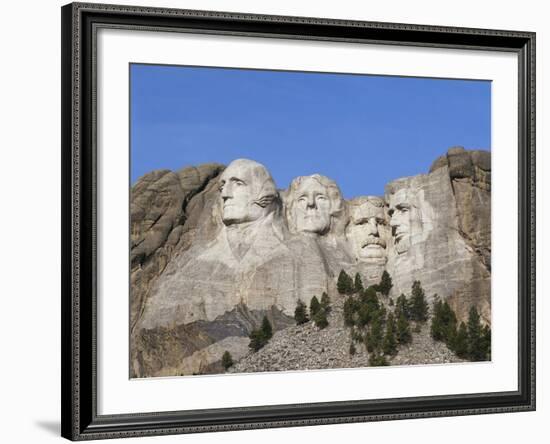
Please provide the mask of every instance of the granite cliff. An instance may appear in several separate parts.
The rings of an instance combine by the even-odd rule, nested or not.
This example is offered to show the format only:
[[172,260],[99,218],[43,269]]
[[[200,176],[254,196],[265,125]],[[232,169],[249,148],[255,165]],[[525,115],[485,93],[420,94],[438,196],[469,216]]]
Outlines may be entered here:
[[413,280],[420,280],[430,301],[436,294],[449,302],[462,320],[471,306],[477,307],[485,323],[490,324],[490,296],[491,170],[490,153],[454,147],[434,162],[428,173],[392,181],[386,187],[385,196],[360,196],[346,202],[334,180],[320,175],[297,177],[286,190],[278,190],[267,168],[253,161],[240,159],[227,166],[206,164],[177,171],[153,171],[138,180],[131,191],[131,283],[130,326],[131,354],[130,371],[132,378],[220,372],[220,358],[227,349],[237,362],[248,354],[248,336],[266,315],[281,338],[294,325],[293,314],[298,300],[307,301],[326,292],[334,302],[341,298],[336,289],[336,280],[341,269],[351,275],[360,274],[366,286],[377,283],[384,269],[390,273],[394,284],[390,296],[409,294]]

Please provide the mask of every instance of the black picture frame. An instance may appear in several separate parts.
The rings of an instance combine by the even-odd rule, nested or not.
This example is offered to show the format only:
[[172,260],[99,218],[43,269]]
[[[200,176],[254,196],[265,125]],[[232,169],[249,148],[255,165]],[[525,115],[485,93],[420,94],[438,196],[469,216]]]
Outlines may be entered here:
[[[71,440],[79,440],[324,424],[524,411],[535,410],[535,33],[529,32],[461,28],[297,17],[274,16],[80,3],[73,3],[62,7],[62,80],[62,277],[62,436]],[[96,340],[96,218],[98,209],[96,202],[96,150],[95,31],[97,27],[160,30],[331,41],[514,52],[517,56],[519,69],[519,137],[518,142],[519,188],[518,349],[518,391],[445,396],[436,396],[284,405],[108,415],[97,415]]]

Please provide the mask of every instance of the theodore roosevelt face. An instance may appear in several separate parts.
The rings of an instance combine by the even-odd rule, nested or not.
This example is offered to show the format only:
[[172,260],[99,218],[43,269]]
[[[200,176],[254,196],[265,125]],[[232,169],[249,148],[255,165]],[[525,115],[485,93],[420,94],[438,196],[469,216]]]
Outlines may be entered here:
[[374,196],[350,201],[350,221],[347,230],[347,235],[353,246],[356,255],[358,259],[367,261],[372,260],[378,261],[386,258],[386,250],[387,230],[383,199]]

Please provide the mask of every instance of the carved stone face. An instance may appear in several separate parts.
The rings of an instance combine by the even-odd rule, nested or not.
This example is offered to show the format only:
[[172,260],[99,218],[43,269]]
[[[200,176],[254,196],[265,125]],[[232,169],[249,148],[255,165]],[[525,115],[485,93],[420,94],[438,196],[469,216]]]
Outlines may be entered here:
[[336,233],[343,229],[344,220],[340,217],[343,213],[343,199],[340,191],[336,183],[327,177],[317,174],[309,176],[302,176],[295,178],[291,183],[286,198],[286,214],[290,231],[294,233],[313,233],[319,235],[323,235],[329,232]]
[[309,232],[321,234],[325,232],[330,228],[331,208],[331,203],[327,188],[314,178],[310,177],[301,182],[295,193],[295,200],[293,203],[293,210],[296,230],[302,232]]
[[275,185],[267,169],[259,163],[245,159],[236,159],[226,168],[220,177],[220,194],[222,202],[222,220],[225,225],[231,225],[255,221],[270,212],[272,203],[276,195]]
[[411,229],[413,208],[409,198],[408,193],[406,188],[402,188],[389,196],[389,209],[390,225],[396,251],[400,254],[406,252],[410,248],[411,242]]
[[384,200],[374,197],[365,199],[363,198],[359,201],[350,201],[350,222],[347,228],[347,236],[353,247],[357,258],[368,262],[372,260],[379,261],[386,258],[386,247],[387,233],[386,220],[384,210]]

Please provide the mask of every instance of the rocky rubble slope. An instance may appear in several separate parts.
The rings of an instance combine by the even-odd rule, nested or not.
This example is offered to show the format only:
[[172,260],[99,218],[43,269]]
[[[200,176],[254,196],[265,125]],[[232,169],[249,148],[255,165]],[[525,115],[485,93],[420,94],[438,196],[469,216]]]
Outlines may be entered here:
[[[232,367],[228,369],[228,373],[285,371],[294,370],[349,368],[365,367],[369,366],[369,358],[365,345],[356,343],[356,353],[352,356],[349,352],[351,342],[350,329],[344,325],[343,312],[345,296],[340,296],[333,301],[328,318],[329,326],[321,330],[311,321],[300,326],[296,325],[275,333],[267,345],[257,352],[250,352]],[[412,333],[412,343],[398,347],[398,354],[389,359],[390,365],[436,364],[444,363],[463,362],[444,343],[433,340],[430,336],[430,321],[423,324],[420,333]],[[385,304],[388,310],[392,309]]]

